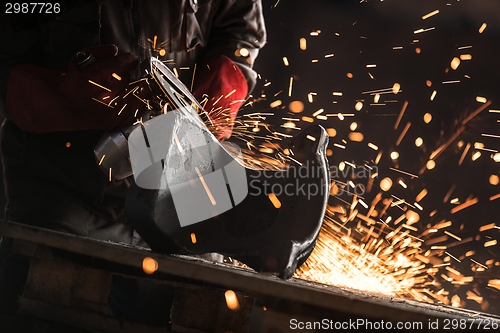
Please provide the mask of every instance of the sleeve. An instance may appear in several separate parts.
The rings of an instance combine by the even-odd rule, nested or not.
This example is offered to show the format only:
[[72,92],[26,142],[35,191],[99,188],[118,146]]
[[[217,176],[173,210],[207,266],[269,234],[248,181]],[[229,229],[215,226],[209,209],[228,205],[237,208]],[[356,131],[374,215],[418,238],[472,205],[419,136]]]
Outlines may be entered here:
[[[256,83],[257,75],[252,68],[254,62],[258,55],[259,51],[266,43],[266,32],[262,9],[261,0],[221,0],[216,6],[209,39],[207,58],[219,55],[225,55],[238,65],[247,80],[248,88],[248,92],[252,91]],[[248,53],[239,51],[245,48]]]
[[9,75],[13,67],[21,63],[37,63],[36,59],[38,44],[41,39],[41,33],[37,26],[26,20],[22,19],[22,15],[16,15],[8,16],[10,14],[0,13],[0,103],[0,114],[5,118],[10,119],[7,110],[6,105],[7,87]]

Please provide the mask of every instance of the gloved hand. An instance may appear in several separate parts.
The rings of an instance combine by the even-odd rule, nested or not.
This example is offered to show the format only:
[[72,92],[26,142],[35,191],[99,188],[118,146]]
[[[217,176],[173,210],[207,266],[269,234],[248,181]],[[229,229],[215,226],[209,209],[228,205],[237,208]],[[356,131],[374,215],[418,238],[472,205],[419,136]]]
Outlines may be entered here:
[[195,82],[193,90],[193,95],[201,102],[206,93],[208,100],[204,107],[212,121],[216,127],[215,134],[219,140],[228,139],[231,135],[235,119],[239,109],[244,102],[248,92],[248,86],[245,77],[242,72],[232,60],[225,56],[219,56],[208,59],[205,63],[198,65],[195,75]]
[[71,58],[67,71],[43,68],[28,64],[19,65],[13,68],[9,76],[7,92],[7,109],[11,118],[18,127],[24,131],[43,134],[52,132],[94,129],[106,130],[132,123],[137,109],[141,111],[145,105],[140,99],[147,98],[150,91],[146,83],[142,81],[130,86],[130,71],[137,67],[137,58],[129,53],[117,55],[119,49],[114,45],[104,45],[84,50],[90,52],[96,57],[97,61],[82,70],[76,64],[76,57]]

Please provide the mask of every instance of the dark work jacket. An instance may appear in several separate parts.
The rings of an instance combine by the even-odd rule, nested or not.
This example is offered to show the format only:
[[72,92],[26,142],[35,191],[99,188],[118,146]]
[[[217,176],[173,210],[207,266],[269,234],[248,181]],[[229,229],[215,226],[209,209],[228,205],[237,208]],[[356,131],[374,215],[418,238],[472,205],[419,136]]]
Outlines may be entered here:
[[[79,203],[105,218],[112,220],[120,213],[128,186],[127,181],[109,182],[106,175],[100,171],[93,155],[93,148],[102,135],[103,131],[85,131],[59,132],[41,135],[21,131],[9,118],[9,111],[5,106],[8,76],[12,67],[20,63],[28,63],[47,68],[65,69],[72,56],[78,51],[91,46],[113,43],[118,46],[120,52],[132,52],[142,61],[151,56],[159,57],[172,67],[177,67],[181,79],[189,86],[194,64],[216,55],[226,55],[238,64],[247,79],[250,90],[255,85],[256,75],[251,68],[260,48],[264,45],[266,37],[260,0],[77,0],[61,1],[60,14],[0,14],[0,110],[5,119],[1,133],[1,147],[4,169],[4,180],[8,198],[34,194],[64,196]],[[236,57],[235,51],[243,47],[251,51],[248,58]]]

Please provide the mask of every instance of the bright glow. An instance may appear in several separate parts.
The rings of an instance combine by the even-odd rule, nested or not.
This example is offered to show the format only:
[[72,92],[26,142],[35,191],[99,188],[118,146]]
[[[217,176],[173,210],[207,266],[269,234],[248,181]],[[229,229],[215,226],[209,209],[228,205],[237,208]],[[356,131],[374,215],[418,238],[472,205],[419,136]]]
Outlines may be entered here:
[[327,128],[326,130],[329,137],[335,137],[337,133],[337,131],[333,128]]
[[392,91],[395,95],[396,94],[400,91],[400,84],[398,83],[394,83],[393,88],[392,86]]
[[364,139],[364,135],[360,132],[350,132],[348,136],[349,140],[356,142],[362,142]]
[[239,309],[239,302],[237,296],[234,291],[230,290],[228,290],[225,292],[225,296],[227,307],[231,310],[235,311]]
[[386,192],[389,191],[393,184],[392,180],[390,178],[386,177],[380,181],[380,188],[384,191]]
[[454,57],[450,64],[450,67],[454,70],[455,70],[459,67],[460,63],[460,59],[456,57]]
[[300,38],[300,45],[299,45],[301,50],[306,50],[307,48],[307,42],[305,38]]
[[431,170],[435,168],[435,164],[436,165],[434,160],[429,160],[426,164],[426,168],[429,170]]
[[416,147],[420,147],[423,143],[423,139],[421,137],[417,137],[415,140],[415,143]]
[[363,103],[360,101],[358,101],[355,105],[355,109],[358,111],[360,111],[363,107]]
[[144,272],[147,274],[153,274],[158,268],[158,262],[154,259],[150,257],[147,257],[143,259],[142,267]]
[[288,108],[289,106],[290,111],[294,113],[299,113],[303,112],[304,108],[304,106],[303,102],[299,101],[292,101],[291,103],[290,101]]

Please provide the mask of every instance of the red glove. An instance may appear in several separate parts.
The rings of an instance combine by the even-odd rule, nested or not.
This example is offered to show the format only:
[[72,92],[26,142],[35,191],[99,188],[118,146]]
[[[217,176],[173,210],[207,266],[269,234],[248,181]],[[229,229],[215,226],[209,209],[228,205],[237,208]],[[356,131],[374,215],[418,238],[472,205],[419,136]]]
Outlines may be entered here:
[[84,50],[90,52],[96,57],[97,61],[83,69],[79,69],[76,63],[76,57],[72,58],[66,72],[61,70],[42,68],[28,64],[24,64],[14,67],[9,75],[7,94],[7,109],[11,118],[18,127],[24,131],[43,134],[52,132],[94,129],[106,130],[132,123],[137,109],[142,110],[145,105],[137,96],[143,99],[147,97],[150,91],[146,83],[142,81],[130,86],[130,71],[137,67],[137,58],[129,53],[117,55],[118,49],[115,45],[104,45]]
[[203,102],[203,95],[206,94],[208,99],[204,107],[215,126],[214,133],[219,140],[230,138],[233,128],[235,119],[239,109],[244,102],[248,92],[248,86],[245,77],[240,69],[232,60],[225,56],[218,56],[209,59],[205,63],[198,67],[195,77],[195,82],[193,94],[199,101]]

